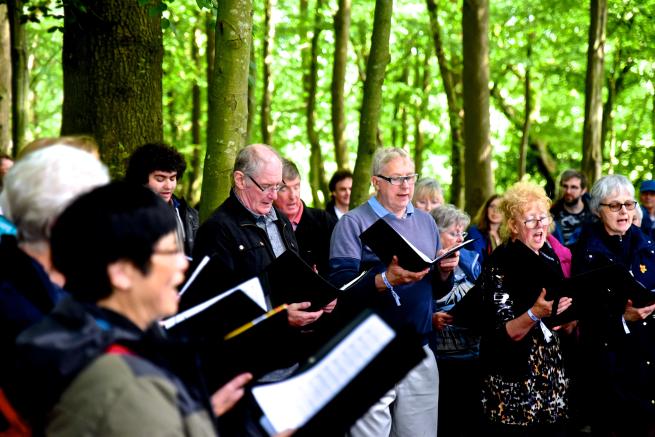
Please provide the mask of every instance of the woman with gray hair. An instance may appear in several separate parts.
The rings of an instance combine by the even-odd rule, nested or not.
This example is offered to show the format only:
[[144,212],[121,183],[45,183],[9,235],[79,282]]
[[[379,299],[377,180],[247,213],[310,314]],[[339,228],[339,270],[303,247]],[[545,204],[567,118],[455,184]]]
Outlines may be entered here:
[[[584,362],[582,363],[586,399],[582,399],[582,404],[591,406],[592,431],[597,435],[636,436],[655,435],[655,368],[655,322],[653,318],[654,305],[638,308],[628,299],[624,307],[603,306],[603,311],[597,311],[592,314],[580,313],[580,337]],[[619,175],[610,175],[600,179],[592,186],[590,208],[601,220],[585,230],[573,259],[573,273],[581,273],[612,264],[620,264],[629,270],[636,280],[650,290],[655,289],[655,244],[632,223],[638,205],[634,198],[634,187],[626,177]]]
[[[479,426],[481,421],[480,392],[480,374],[479,349],[480,337],[467,328],[453,324],[453,316],[449,313],[466,295],[473,286],[481,271],[478,252],[460,248],[459,253],[459,262],[454,272],[454,280],[452,288],[440,298],[433,302],[433,315],[432,322],[435,329],[432,334],[430,343],[436,357],[440,375],[439,398],[445,401],[439,403],[439,413],[438,434],[448,436],[468,436],[479,435]],[[443,248],[447,249],[464,241],[467,235],[466,229],[470,222],[470,217],[450,203],[435,208],[430,212],[438,227]]]
[[[80,194],[109,181],[107,168],[90,153],[67,146],[52,146],[26,155],[16,163],[5,177],[3,190],[0,199],[3,211],[18,229],[18,237],[4,235],[0,242],[0,328],[0,347],[6,357],[12,356],[15,339],[19,333],[41,319],[63,296],[63,276],[52,267],[50,251],[50,230],[56,218],[71,201]],[[0,360],[0,388],[4,387],[10,374],[7,368],[11,360]]]

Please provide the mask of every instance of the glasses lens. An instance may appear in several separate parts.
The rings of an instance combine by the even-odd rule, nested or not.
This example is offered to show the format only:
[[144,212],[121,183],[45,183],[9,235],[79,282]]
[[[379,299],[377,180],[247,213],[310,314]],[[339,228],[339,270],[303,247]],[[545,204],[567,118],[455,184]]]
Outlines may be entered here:
[[627,210],[633,210],[636,208],[637,202],[633,201],[628,201],[624,204]]

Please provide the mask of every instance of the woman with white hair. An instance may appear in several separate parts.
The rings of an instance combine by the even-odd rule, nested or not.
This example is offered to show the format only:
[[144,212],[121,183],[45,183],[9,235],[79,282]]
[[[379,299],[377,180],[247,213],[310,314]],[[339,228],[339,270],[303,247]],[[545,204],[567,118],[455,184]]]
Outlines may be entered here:
[[[582,403],[591,407],[591,417],[594,435],[631,436],[655,435],[655,321],[653,317],[654,305],[638,308],[628,299],[624,307],[616,308],[605,304],[604,310],[591,313],[580,312],[580,336],[584,360],[582,367],[588,390]],[[655,244],[633,224],[633,217],[638,206],[635,197],[634,187],[626,177],[619,175],[610,175],[600,179],[592,186],[590,208],[600,219],[583,234],[573,259],[573,273],[581,273],[603,266],[617,263],[628,269],[637,281],[650,290],[655,289]]]
[[[71,201],[80,194],[109,181],[107,168],[90,153],[67,146],[53,146],[29,154],[15,164],[4,178],[4,187],[0,200],[4,213],[18,228],[18,237],[5,235],[1,238],[0,246],[0,343],[4,356],[11,356],[16,338],[19,333],[41,319],[63,296],[63,278],[52,266],[50,251],[50,230],[56,218]],[[4,387],[10,374],[7,368],[9,360],[0,360],[0,388]]]

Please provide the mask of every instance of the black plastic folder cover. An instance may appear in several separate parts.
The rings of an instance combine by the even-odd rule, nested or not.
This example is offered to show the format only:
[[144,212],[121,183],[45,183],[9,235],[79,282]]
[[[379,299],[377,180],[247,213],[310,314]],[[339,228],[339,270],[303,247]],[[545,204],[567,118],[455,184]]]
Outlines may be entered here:
[[270,435],[289,429],[297,429],[296,435],[312,436],[323,435],[342,435],[377,401],[425,357],[419,336],[410,329],[395,331],[377,315],[367,310],[355,319],[292,376],[280,382],[252,387],[251,395],[262,414],[260,421],[262,427]]
[[271,297],[273,305],[278,305],[286,303],[312,302],[308,311],[317,311],[338,297],[341,292],[356,283],[363,275],[358,276],[355,280],[338,289],[318,274],[293,251],[287,250],[273,261],[266,269],[268,279],[271,290]]
[[372,250],[386,266],[390,263],[394,255],[398,257],[399,265],[403,268],[410,271],[417,272],[421,271],[439,261],[452,255],[458,250],[475,241],[475,239],[470,239],[463,242],[450,248],[444,253],[432,259],[423,253],[397,231],[382,218],[380,218],[360,235],[361,242]]

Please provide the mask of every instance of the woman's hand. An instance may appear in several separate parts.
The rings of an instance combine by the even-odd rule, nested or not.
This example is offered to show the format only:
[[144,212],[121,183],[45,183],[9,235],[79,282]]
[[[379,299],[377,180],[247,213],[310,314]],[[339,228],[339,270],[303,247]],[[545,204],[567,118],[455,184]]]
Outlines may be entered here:
[[[540,319],[551,316],[552,314],[553,300],[548,301],[545,297],[546,295],[546,289],[542,287],[542,291],[536,301],[533,305],[531,309],[533,314]],[[572,298],[568,297],[562,297],[559,301],[556,314],[560,314],[571,306],[572,302]]]
[[432,314],[432,323],[434,328],[438,330],[443,330],[447,325],[451,324],[454,319],[453,316],[445,312],[437,312]]
[[643,320],[651,315],[655,309],[655,304],[641,308],[637,308],[633,306],[632,300],[628,299],[623,317],[627,321],[633,322],[636,321]]
[[222,415],[230,409],[240,400],[244,393],[244,386],[252,380],[253,376],[249,373],[244,373],[237,376],[223,386],[216,392],[212,395],[210,400],[213,412],[217,417]]

